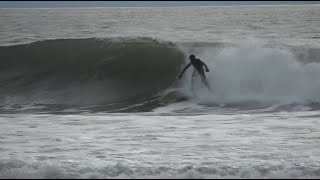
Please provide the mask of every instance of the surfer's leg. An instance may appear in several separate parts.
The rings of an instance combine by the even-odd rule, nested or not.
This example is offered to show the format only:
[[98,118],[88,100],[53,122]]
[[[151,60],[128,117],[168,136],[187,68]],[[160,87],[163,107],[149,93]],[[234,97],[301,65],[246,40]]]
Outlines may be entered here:
[[191,79],[191,89],[193,92],[194,87],[194,83],[196,76],[196,70],[193,70],[193,71]]
[[207,84],[206,79],[205,72],[204,74],[203,68],[199,68],[198,71],[202,81],[204,84]]
[[207,81],[206,77],[202,77],[202,81],[205,85],[206,86],[210,89],[209,83]]
[[206,86],[210,91],[211,89],[211,88],[207,80],[208,79],[203,78],[205,79],[203,81]]
[[211,90],[211,88],[206,78],[206,76],[202,67],[200,70],[199,68],[199,73],[201,77],[202,81],[209,90]]

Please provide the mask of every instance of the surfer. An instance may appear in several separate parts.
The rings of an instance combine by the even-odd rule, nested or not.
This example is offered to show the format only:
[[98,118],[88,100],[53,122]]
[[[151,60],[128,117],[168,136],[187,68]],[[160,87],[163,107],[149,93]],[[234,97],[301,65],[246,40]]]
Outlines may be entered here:
[[[180,75],[179,74],[179,78],[180,80],[183,74],[186,70],[188,68],[189,68],[192,64],[196,71],[200,74],[203,84],[204,83],[210,90],[210,87],[206,79],[205,73],[203,67],[204,65],[206,69],[206,72],[209,72],[208,66],[202,61],[199,59],[195,58],[195,55],[191,54],[189,57],[190,61],[182,71]],[[193,78],[195,75],[195,70],[193,73]]]

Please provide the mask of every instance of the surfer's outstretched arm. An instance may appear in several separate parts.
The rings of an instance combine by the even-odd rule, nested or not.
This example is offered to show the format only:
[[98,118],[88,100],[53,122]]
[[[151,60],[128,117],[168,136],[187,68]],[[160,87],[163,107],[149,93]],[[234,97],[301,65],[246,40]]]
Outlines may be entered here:
[[186,70],[188,68],[191,66],[191,62],[189,63],[188,63],[179,76],[179,78],[180,80],[183,74]]
[[204,66],[205,66],[206,70],[206,72],[209,72],[208,66],[203,62],[201,61]]

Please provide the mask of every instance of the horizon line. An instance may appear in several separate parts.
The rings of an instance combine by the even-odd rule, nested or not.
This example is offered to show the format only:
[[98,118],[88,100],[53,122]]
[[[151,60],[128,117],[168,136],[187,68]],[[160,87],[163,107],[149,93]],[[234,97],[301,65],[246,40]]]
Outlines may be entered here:
[[0,9],[91,9],[89,8],[97,9],[102,8],[100,9],[109,8],[152,8],[168,8],[187,7],[218,7],[216,8],[223,7],[237,7],[256,6],[319,6],[320,4],[320,3],[311,4],[305,3],[307,4],[255,4],[235,5],[188,5],[182,6],[178,5],[174,6],[102,6],[104,7],[99,6],[85,7],[86,6],[80,7],[0,7]]

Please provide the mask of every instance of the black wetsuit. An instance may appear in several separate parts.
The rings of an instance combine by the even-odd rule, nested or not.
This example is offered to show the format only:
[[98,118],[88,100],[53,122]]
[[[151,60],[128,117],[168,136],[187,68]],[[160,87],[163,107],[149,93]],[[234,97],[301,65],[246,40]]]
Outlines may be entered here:
[[202,80],[208,88],[209,86],[208,82],[207,84],[205,73],[203,67],[204,65],[206,68],[207,72],[209,71],[207,65],[199,59],[195,58],[193,59],[190,60],[190,61],[187,65],[183,70],[179,76],[179,80],[182,76],[182,75],[186,69],[190,67],[192,64],[196,70],[197,70],[200,75]]

